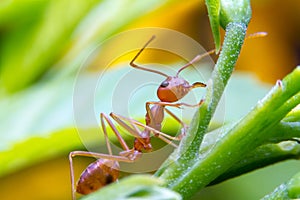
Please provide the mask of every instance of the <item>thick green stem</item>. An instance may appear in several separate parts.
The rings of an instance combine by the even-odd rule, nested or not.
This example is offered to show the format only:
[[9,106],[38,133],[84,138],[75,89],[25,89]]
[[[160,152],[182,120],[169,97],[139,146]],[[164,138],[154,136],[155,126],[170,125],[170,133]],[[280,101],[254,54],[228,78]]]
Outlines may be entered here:
[[289,159],[300,159],[300,145],[295,141],[286,141],[278,144],[269,144],[263,145],[257,148],[248,154],[244,157],[237,163],[233,165],[230,169],[221,175],[208,185],[213,185],[229,179],[263,167],[276,163]]
[[[240,160],[236,163],[227,171],[221,175],[209,184],[212,185],[221,182],[230,178],[244,174],[250,171],[276,163],[282,161],[289,159],[300,159],[300,145],[298,139],[293,141],[293,138],[300,138],[300,110],[296,110],[291,112],[290,112],[288,116],[283,119],[280,123],[272,128],[271,132],[272,138],[269,138],[269,144],[264,144],[260,146],[246,155]],[[220,128],[206,135],[204,140],[206,145],[201,148],[203,154],[208,151],[214,147],[214,141],[224,132],[224,128]]]
[[[164,164],[162,168],[155,174],[166,180],[166,184],[170,187],[175,184],[192,165],[199,156],[199,149],[204,135],[207,131],[210,121],[213,115],[227,83],[233,70],[243,43],[246,31],[246,25],[239,23],[230,23],[227,28],[223,47],[217,63],[214,70],[211,78],[208,83],[207,91],[204,102],[200,108],[196,113],[186,137],[183,138],[178,149],[172,154]],[[183,193],[183,190],[178,192]]]
[[[292,138],[300,138],[300,107],[299,110],[294,110],[287,115],[284,119],[282,119],[280,123],[273,127],[271,131],[272,133],[272,138],[271,138],[266,142],[269,143],[278,143],[284,141],[289,140]],[[203,143],[201,146],[200,152],[201,156],[205,155],[208,151],[214,148],[215,141],[217,141],[220,137],[228,132],[237,122],[233,123],[231,123],[214,130],[210,132],[205,135]]]
[[[300,159],[300,144],[296,141],[291,140],[294,138],[300,138],[300,118],[299,114],[300,110],[293,111],[286,117],[277,125],[273,127],[271,131],[272,138],[268,138],[270,143],[262,145],[255,149],[256,150],[251,151],[235,164],[231,166],[229,170],[222,174],[216,179],[209,184],[211,185],[216,184],[233,177],[241,175],[253,170],[273,164],[282,161],[289,159]],[[210,150],[214,148],[215,141],[223,134],[227,132],[233,124],[230,124],[215,130],[205,135],[204,141],[201,147],[201,156],[205,157],[204,156],[210,152]]]
[[[198,189],[203,187],[228,170],[231,166],[256,148],[272,138],[274,133],[270,130],[282,120],[284,116],[288,114],[293,107],[300,103],[300,99],[296,98],[300,89],[300,77],[300,67],[298,67],[282,81],[278,81],[276,85],[266,97],[245,117],[225,134],[219,138],[214,147],[207,155],[204,159],[198,159],[192,167],[187,170],[184,174],[171,185],[169,187],[174,190],[179,192],[186,198],[191,196]],[[283,106],[285,102],[289,102],[289,106]]]

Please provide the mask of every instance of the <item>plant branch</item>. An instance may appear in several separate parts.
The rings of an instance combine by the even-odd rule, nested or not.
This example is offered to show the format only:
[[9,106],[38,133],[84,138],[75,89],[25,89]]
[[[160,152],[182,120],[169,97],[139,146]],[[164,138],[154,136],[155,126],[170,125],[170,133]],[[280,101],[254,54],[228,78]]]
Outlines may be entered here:
[[[300,99],[298,97],[298,93],[300,90],[300,78],[300,67],[299,67],[281,81],[278,82],[264,99],[258,103],[256,107],[239,122],[234,125],[230,130],[218,138],[214,147],[204,159],[198,159],[193,166],[189,167],[189,169],[169,187],[176,191],[179,191],[185,198],[191,196],[196,190],[205,186],[222,174],[226,172],[232,165],[259,146],[270,140],[270,138],[274,137],[274,132],[271,131],[293,107],[300,103]],[[289,106],[285,106],[285,102],[289,102]],[[189,190],[185,189],[189,186]],[[188,194],[184,192],[188,190]]]
[[[231,23],[227,25],[226,34],[222,50],[219,57],[218,62],[217,62],[211,78],[208,83],[207,91],[204,102],[198,111],[195,115],[188,132],[181,142],[179,146],[158,171],[155,175],[158,175],[166,181],[166,185],[182,194],[184,197],[192,194],[192,191],[185,190],[185,186],[177,187],[185,173],[189,174],[189,171],[199,157],[199,149],[204,135],[207,131],[210,121],[213,115],[227,83],[233,70],[245,37],[246,31],[246,25],[239,23]],[[205,186],[205,183],[192,189],[194,193],[198,189]]]
[[269,144],[263,145],[257,148],[248,154],[237,163],[234,165],[227,171],[218,177],[208,185],[213,185],[229,179],[263,167],[286,160],[291,159],[300,159],[300,144],[294,141],[286,141],[278,144]]
[[292,177],[287,183],[284,183],[279,186],[270,194],[265,196],[262,200],[271,200],[284,199],[282,200],[288,199],[286,200],[295,199],[299,199],[300,197],[300,186],[299,188],[300,182],[300,173],[298,173]]

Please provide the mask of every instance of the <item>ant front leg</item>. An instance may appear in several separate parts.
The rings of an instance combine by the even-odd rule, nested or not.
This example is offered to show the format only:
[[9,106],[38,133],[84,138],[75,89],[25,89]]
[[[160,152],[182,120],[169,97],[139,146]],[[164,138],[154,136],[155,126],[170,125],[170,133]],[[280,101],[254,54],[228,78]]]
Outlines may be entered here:
[[204,101],[205,100],[201,100],[198,104],[193,104],[195,105],[184,103],[178,103],[160,102],[147,102],[146,105],[146,109],[150,119],[151,122],[154,118],[151,111],[150,107],[151,103],[153,105],[157,105],[163,107],[166,112],[171,116],[178,122],[180,123],[182,127],[180,136],[176,137],[176,140],[181,140],[181,139],[185,134],[188,127],[185,123],[181,120],[173,113],[168,109],[164,107],[168,106],[172,107],[181,108],[182,106],[191,107],[198,107],[202,105]]
[[[105,114],[101,113],[100,115],[103,132],[105,136],[108,145],[109,143],[107,133],[104,121],[104,119],[106,120],[116,136],[124,151],[120,152],[119,154],[123,156],[127,157],[132,160],[134,159],[134,160],[140,157],[141,156],[140,152],[139,152],[133,148],[134,149],[129,149],[129,148],[121,135],[115,126],[109,118]],[[117,121],[121,126],[134,135],[140,135],[135,132],[137,131],[133,129],[126,124],[124,123],[120,123]],[[112,116],[114,120],[116,120],[112,115],[110,116]]]
[[[176,138],[178,137],[174,137],[170,136],[169,135],[155,129],[144,124],[140,122],[123,116],[115,114],[116,113],[111,113],[111,117],[117,121],[117,123],[119,123],[122,127],[122,124],[125,124],[124,120],[134,127],[138,126],[150,131],[151,132],[155,135],[159,135],[157,137],[168,144],[170,144],[176,148],[177,146],[176,144],[172,143],[171,139],[172,140],[180,140]],[[129,132],[132,133],[138,140],[141,136],[140,135],[140,131],[138,132]],[[138,134],[137,138],[136,135],[136,134]]]
[[146,108],[147,112],[149,111],[150,113],[150,104],[154,105],[167,106],[173,107],[180,108],[183,106],[190,107],[197,107],[201,106],[204,102],[204,99],[203,99],[201,100],[200,101],[200,102],[196,104],[190,104],[179,102],[181,103],[177,103],[161,102],[146,102]]

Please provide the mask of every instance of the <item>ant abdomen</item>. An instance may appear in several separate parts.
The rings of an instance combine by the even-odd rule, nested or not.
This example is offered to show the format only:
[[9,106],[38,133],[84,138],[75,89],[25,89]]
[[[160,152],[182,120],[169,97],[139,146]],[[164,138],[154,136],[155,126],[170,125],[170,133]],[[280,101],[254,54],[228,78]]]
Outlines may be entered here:
[[88,194],[97,190],[102,187],[114,182],[118,179],[119,175],[119,166],[118,162],[110,160],[104,159],[99,159],[92,163],[91,163],[81,175],[79,181],[78,180],[76,191],[81,194]]

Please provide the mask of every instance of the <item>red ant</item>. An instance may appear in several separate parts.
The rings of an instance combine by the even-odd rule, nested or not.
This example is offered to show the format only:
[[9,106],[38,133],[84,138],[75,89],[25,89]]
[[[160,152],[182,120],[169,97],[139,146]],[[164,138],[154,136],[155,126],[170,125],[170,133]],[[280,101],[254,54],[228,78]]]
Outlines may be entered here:
[[[83,151],[74,151],[69,154],[70,167],[72,190],[72,198],[75,200],[75,191],[77,192],[81,194],[88,194],[104,186],[117,180],[119,175],[119,162],[126,162],[130,163],[141,157],[143,151],[148,152],[152,150],[150,134],[152,133],[156,137],[176,147],[176,145],[170,141],[173,140],[180,140],[185,134],[187,127],[188,126],[166,107],[167,106],[180,108],[181,106],[194,107],[200,106],[203,101],[201,100],[198,104],[192,105],[184,103],[174,103],[181,99],[193,89],[199,87],[206,87],[206,84],[198,82],[191,84],[178,76],[181,71],[190,66],[204,57],[215,52],[215,49],[204,54],[196,56],[194,59],[179,69],[175,76],[170,76],[162,72],[151,69],[145,68],[134,63],[138,57],[147,46],[156,36],[152,36],[150,39],[131,61],[130,65],[135,68],[159,74],[166,77],[166,78],[160,85],[157,91],[157,95],[160,101],[156,102],[146,102],[146,115],[145,117],[146,125],[135,120],[118,115],[114,113],[110,113],[110,117],[116,121],[119,125],[125,129],[135,137],[134,143],[134,147],[130,149],[109,117],[103,113],[100,114],[101,124],[109,154],[105,154]],[[182,127],[180,136],[173,137],[161,132],[161,124],[164,118],[164,110],[177,121],[181,124]],[[74,156],[82,156],[99,158],[97,160],[89,165],[81,175],[75,190],[74,178],[73,159]],[[124,150],[117,156],[112,154],[111,146],[108,139],[105,121],[108,123]],[[137,126],[144,128],[144,130],[140,131]]]
[[[125,129],[135,137],[134,143],[134,147],[130,149],[111,120],[103,113],[100,114],[101,124],[109,154],[105,154],[83,151],[74,151],[69,154],[70,167],[72,190],[72,198],[75,200],[75,192],[82,194],[88,194],[104,186],[117,180],[119,175],[119,162],[125,162],[132,163],[142,155],[142,151],[148,152],[152,150],[150,134],[152,133],[156,137],[176,147],[176,145],[170,140],[180,140],[185,134],[187,127],[187,125],[168,109],[165,107],[167,106],[180,108],[181,106],[194,107],[200,106],[204,100],[200,100],[198,104],[192,105],[184,103],[174,103],[181,99],[193,89],[199,87],[206,87],[206,84],[198,82],[191,84],[178,76],[180,72],[194,63],[202,59],[202,58],[215,52],[215,49],[197,56],[191,61],[179,69],[175,76],[169,76],[166,74],[155,70],[142,67],[134,63],[134,62],[151,41],[156,37],[152,36],[148,42],[144,46],[136,55],[130,63],[131,66],[135,68],[159,74],[166,77],[166,78],[160,85],[157,91],[157,95],[160,101],[156,102],[146,102],[146,115],[145,117],[146,125],[143,124],[135,120],[118,115],[114,113],[110,113],[110,117],[114,119],[119,125]],[[74,177],[73,160],[73,156],[82,156],[99,158],[95,162],[91,163],[81,175],[75,191]],[[180,136],[173,137],[161,132],[161,124],[164,118],[164,110],[177,121],[181,124],[182,127]],[[111,147],[108,138],[107,131],[105,125],[105,121],[108,123],[124,150],[117,156],[112,154]],[[267,33],[263,32],[257,32],[246,37],[246,39],[266,36]],[[140,131],[137,126],[144,128],[144,130]],[[151,103],[153,106],[150,108]]]

